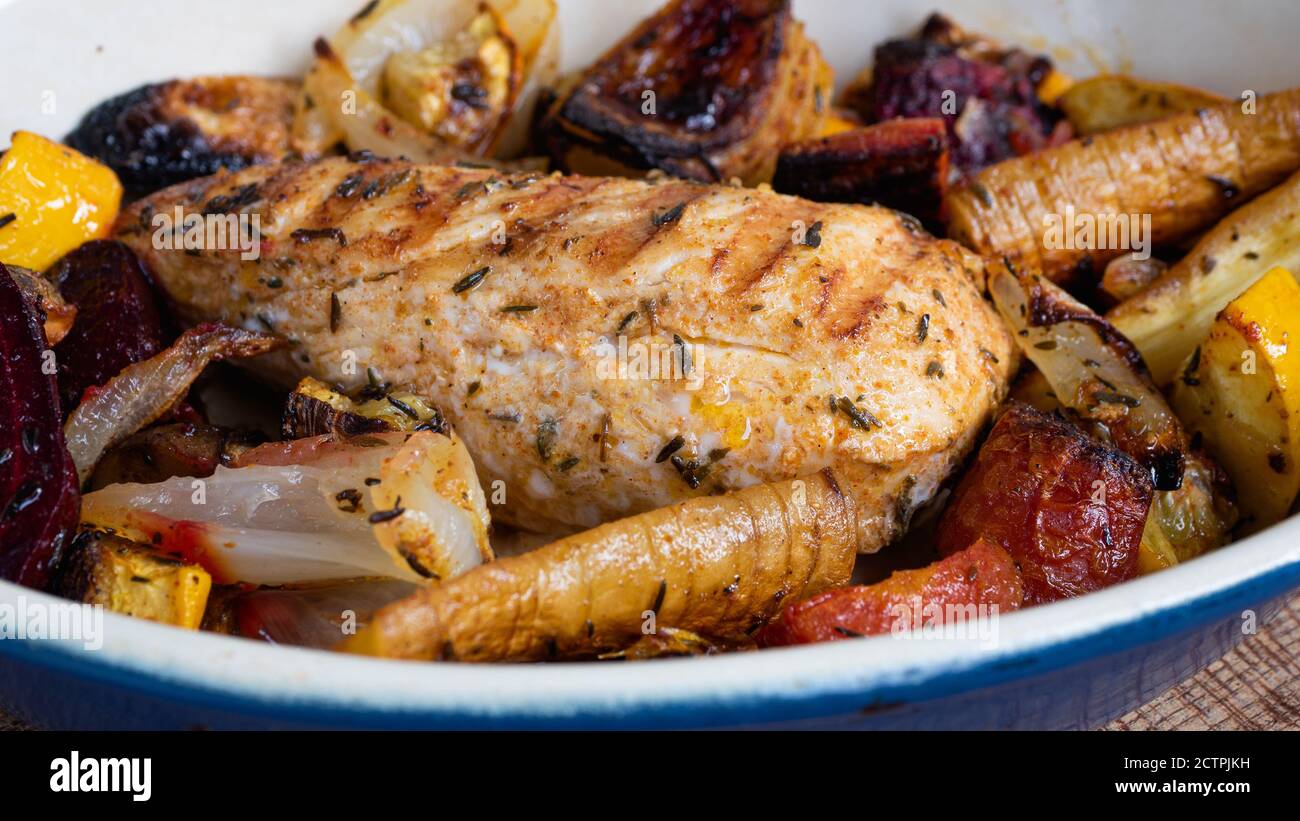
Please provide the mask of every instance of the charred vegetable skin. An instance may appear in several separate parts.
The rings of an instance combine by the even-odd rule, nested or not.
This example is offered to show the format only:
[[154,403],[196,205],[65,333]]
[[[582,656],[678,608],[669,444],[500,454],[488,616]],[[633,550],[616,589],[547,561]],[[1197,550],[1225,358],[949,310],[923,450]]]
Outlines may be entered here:
[[234,170],[254,164],[282,159],[289,151],[289,133],[293,114],[295,83],[275,79],[233,76],[196,78],[146,85],[105,101],[90,111],[64,140],[69,146],[102,162],[115,171],[131,199],[183,181],[213,174],[222,168]]
[[642,24],[589,68],[540,120],[541,142],[561,170],[591,174],[659,169],[680,177],[717,183],[737,176],[748,184],[769,181],[780,145],[817,134],[829,100],[830,74],[816,46],[804,36],[801,25],[793,19],[788,0],[678,0]]
[[928,222],[936,219],[949,172],[948,143],[944,120],[932,119],[900,119],[787,146],[780,154],[772,184],[777,191],[823,202],[877,203],[906,212]]
[[937,536],[940,552],[953,555],[982,538],[1004,548],[1016,561],[1024,578],[1025,604],[1037,604],[1076,596],[1135,577],[1138,569],[1138,551],[1154,490],[1146,470],[1126,455],[1091,440],[1067,422],[1014,402],[996,423],[973,464],[958,485],[939,525]]
[[1005,50],[967,34],[946,17],[932,14],[917,37],[890,40],[877,47],[870,87],[850,92],[847,100],[869,124],[900,118],[943,118],[948,131],[954,170],[965,176],[999,161],[1036,151],[1054,142],[1063,115],[1040,101],[1037,89],[1053,67],[1049,59],[1017,50]]
[[211,585],[211,576],[200,567],[157,552],[145,546],[100,531],[86,530],[76,537],[51,583],[51,592],[69,599],[102,606],[114,612],[196,630],[202,621]]
[[75,531],[79,509],[79,495],[74,466],[64,442],[55,376],[43,367],[48,351],[41,322],[4,265],[0,263],[0,577],[36,588],[44,587],[51,569]]
[[228,465],[242,453],[261,442],[258,435],[232,431],[213,426],[188,422],[178,422],[150,427],[128,438],[107,452],[97,464],[89,482],[89,490],[97,490],[112,484],[124,483],[153,484],[175,476],[208,477],[221,465]]
[[65,416],[74,410],[87,389],[105,384],[127,366],[154,356],[165,347],[165,336],[156,300],[143,268],[133,252],[120,242],[103,240],[86,243],[58,262],[50,273],[64,300],[76,308],[78,315],[72,329],[55,348],[60,394]]
[[760,647],[813,643],[889,633],[919,626],[932,628],[974,619],[980,605],[996,613],[1018,610],[1024,599],[1023,583],[1015,563],[1005,550],[982,539],[970,547],[921,569],[899,571],[880,583],[827,591],[788,605],[778,619],[769,624],[756,637]]

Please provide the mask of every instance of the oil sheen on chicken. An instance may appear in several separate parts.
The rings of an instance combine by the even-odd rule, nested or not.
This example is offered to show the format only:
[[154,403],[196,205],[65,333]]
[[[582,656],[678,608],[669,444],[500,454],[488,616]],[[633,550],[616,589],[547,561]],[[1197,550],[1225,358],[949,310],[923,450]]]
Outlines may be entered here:
[[[353,157],[256,167],[175,186],[136,204],[120,218],[118,236],[140,254],[188,323],[216,319],[286,335],[292,347],[253,366],[286,389],[306,375],[351,389],[375,382],[430,398],[446,413],[473,456],[495,519],[538,531],[571,531],[700,495],[832,469],[855,505],[859,550],[871,552],[889,542],[955,467],[1004,394],[1016,357],[1009,333],[984,300],[984,261],[953,243],[932,238],[908,218],[886,209],[817,203],[758,190],[677,181],[522,175]],[[174,214],[178,205],[187,213],[239,209],[261,221],[259,255],[156,241],[155,215]]]

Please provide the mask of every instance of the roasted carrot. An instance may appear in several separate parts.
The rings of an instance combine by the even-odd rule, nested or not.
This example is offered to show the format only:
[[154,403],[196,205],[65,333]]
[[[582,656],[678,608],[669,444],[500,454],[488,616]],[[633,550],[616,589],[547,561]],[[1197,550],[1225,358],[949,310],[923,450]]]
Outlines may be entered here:
[[470,661],[526,661],[585,658],[630,646],[645,634],[661,627],[681,628],[724,642],[745,641],[779,611],[782,603],[848,583],[855,555],[855,526],[852,506],[828,470],[807,478],[756,486],[724,496],[704,497],[610,523],[521,555],[489,563],[381,609],[364,629],[344,643],[343,650],[384,657]]
[[[982,253],[1036,269],[1057,282],[1101,270],[1109,260],[1137,247],[1131,231],[1150,215],[1150,241],[1157,246],[1180,241],[1209,226],[1245,200],[1273,186],[1300,167],[1300,88],[1258,98],[1253,105],[1239,100],[1075,140],[1058,147],[999,163],[982,171],[967,186],[948,192],[944,204],[949,236]],[[1057,242],[1048,229],[1055,225],[1063,229]]]
[[1005,550],[981,538],[968,548],[921,569],[899,571],[877,584],[829,590],[788,605],[780,616],[757,635],[760,646],[803,644],[890,633],[901,630],[950,626],[977,618],[981,605],[991,612],[1008,612],[1018,609],[1023,601],[1023,585],[1014,561]]

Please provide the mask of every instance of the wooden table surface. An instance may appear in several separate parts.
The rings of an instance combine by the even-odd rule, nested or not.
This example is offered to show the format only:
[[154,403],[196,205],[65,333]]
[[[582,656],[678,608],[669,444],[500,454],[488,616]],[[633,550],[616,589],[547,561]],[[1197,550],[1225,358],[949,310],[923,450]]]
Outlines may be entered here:
[[[1108,725],[1106,730],[1300,730],[1300,596],[1296,596],[1258,634],[1247,638],[1231,653],[1158,698]],[[0,711],[0,731],[35,729]]]

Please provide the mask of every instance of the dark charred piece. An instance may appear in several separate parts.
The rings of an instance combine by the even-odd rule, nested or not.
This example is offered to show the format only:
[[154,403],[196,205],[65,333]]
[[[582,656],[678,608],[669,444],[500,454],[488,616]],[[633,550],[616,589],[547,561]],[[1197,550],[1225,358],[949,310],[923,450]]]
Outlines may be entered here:
[[52,370],[46,367],[48,349],[42,324],[5,265],[0,264],[0,577],[36,588],[43,588],[51,571],[75,532],[79,514],[79,492],[74,465],[65,445],[56,379]]
[[949,172],[948,142],[945,122],[937,117],[893,120],[868,127],[789,145],[781,152],[772,184],[777,191],[823,202],[875,203],[909,213],[930,224],[936,220]]
[[180,476],[203,478],[212,475],[218,466],[230,464],[238,455],[265,440],[260,435],[189,422],[178,422],[155,426],[135,434],[106,452],[97,464],[89,482],[89,490],[97,490],[111,484],[126,483],[152,484]]
[[932,14],[916,37],[889,40],[877,47],[870,85],[850,89],[844,100],[868,122],[877,123],[896,118],[940,117],[945,121],[950,142],[954,176],[968,176],[986,166],[1068,140],[1070,133],[1062,113],[1039,100],[1038,87],[1053,69],[1049,58],[1006,48],[964,31],[942,15]]
[[287,397],[281,424],[281,438],[288,440],[330,434],[351,436],[392,431],[430,431],[447,435],[451,429],[439,409],[411,394],[390,394],[381,386],[365,389],[357,397],[349,397],[314,379],[306,378]]
[[42,324],[47,344],[55,345],[66,335],[71,328],[77,312],[76,308],[64,300],[53,283],[40,274],[21,267],[11,265],[7,269]]
[[86,243],[59,261],[50,271],[64,299],[78,310],[78,316],[73,328],[55,348],[60,396],[65,416],[75,408],[88,388],[103,385],[127,366],[151,357],[161,351],[167,342],[155,297],[142,266],[132,251],[119,242],[103,240]]
[[93,108],[64,140],[71,147],[106,164],[118,175],[129,198],[136,198],[180,182],[216,173],[219,169],[236,170],[254,164],[277,161],[287,156],[297,83],[284,80],[253,77],[230,76],[193,78],[143,86],[108,100]]
[[655,168],[683,178],[719,183],[737,177],[748,184],[769,181],[780,145],[816,134],[824,117],[832,78],[819,52],[792,17],[788,0],[677,0],[639,26],[591,66],[539,119],[540,141],[560,169],[575,173],[637,175]]

